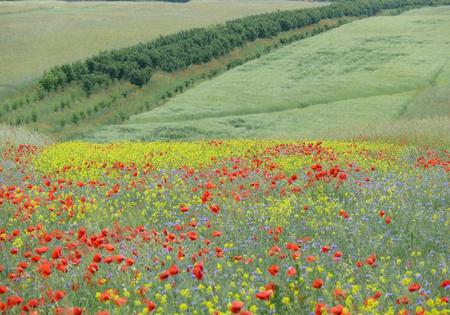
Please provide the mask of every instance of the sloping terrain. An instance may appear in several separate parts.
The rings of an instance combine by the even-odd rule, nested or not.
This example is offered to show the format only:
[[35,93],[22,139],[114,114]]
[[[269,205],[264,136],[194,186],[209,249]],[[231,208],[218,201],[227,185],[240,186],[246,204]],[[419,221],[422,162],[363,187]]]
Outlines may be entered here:
[[335,130],[350,130],[363,124],[393,122],[402,119],[415,119],[447,116],[450,111],[448,86],[450,78],[450,6],[409,11],[399,16],[381,16],[357,21],[309,39],[298,42],[236,68],[214,79],[200,84],[196,87],[174,98],[161,107],[132,117],[126,124],[102,128],[91,137],[95,140],[127,139],[138,138],[144,140],[243,137],[313,137],[330,135]]
[[104,50],[126,46],[153,39],[161,35],[169,34],[185,29],[218,23],[234,18],[281,9],[295,9],[314,6],[319,4],[300,1],[259,1],[255,0],[235,1],[198,0],[182,4],[155,2],[75,2],[53,1],[0,1],[0,96],[4,95],[25,83],[38,77],[52,66],[81,59]]

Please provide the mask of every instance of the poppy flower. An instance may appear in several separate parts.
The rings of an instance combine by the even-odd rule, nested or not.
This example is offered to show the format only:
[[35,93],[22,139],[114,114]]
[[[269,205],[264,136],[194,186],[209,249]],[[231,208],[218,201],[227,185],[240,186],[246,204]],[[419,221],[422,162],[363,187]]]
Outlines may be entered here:
[[390,216],[387,216],[385,220],[386,225],[387,224],[389,224],[393,221],[392,220]]
[[315,279],[314,279],[312,283],[312,287],[316,289],[320,289],[323,285],[324,283],[322,279],[317,278]]
[[408,287],[409,292],[414,292],[420,290],[421,286],[417,283],[412,283],[409,287],[409,289]]
[[279,266],[275,265],[273,265],[268,268],[269,273],[273,276],[276,276],[279,270]]
[[264,290],[266,291],[259,292],[256,294],[256,298],[262,300],[266,301],[270,299],[270,298],[273,293],[273,291],[271,290]]
[[52,272],[52,267],[50,263],[43,263],[38,266],[38,272],[45,278],[47,278]]
[[441,288],[447,288],[445,287],[450,286],[450,279],[449,279],[442,281],[440,285]]
[[212,196],[212,195],[207,189],[203,194],[201,198],[201,200],[203,204],[210,200]]
[[16,295],[12,295],[14,296],[9,296],[6,301],[6,304],[8,308],[12,308],[16,306],[21,304],[23,302],[23,298],[20,297]]
[[35,252],[39,255],[41,255],[47,252],[48,251],[48,247],[46,246],[43,247],[37,248],[36,247]]
[[162,281],[168,278],[169,277],[169,273],[166,271],[162,272],[159,276],[160,280]]
[[291,251],[297,251],[301,248],[296,244],[292,243],[287,243],[286,248],[287,249]]
[[181,212],[185,212],[189,211],[189,207],[185,206],[180,206],[179,208]]
[[8,291],[8,287],[6,286],[0,286],[0,294],[4,294]]
[[51,258],[55,260],[58,259],[60,256],[61,258],[62,248],[62,247],[58,246],[60,247],[56,247],[53,251],[51,257],[53,257]]
[[234,314],[239,313],[244,306],[244,303],[240,301],[233,301],[231,307],[230,306],[230,311]]
[[288,277],[292,277],[296,275],[297,273],[296,269],[293,267],[289,267],[287,271],[287,275]]
[[377,259],[375,254],[373,254],[369,256],[366,260],[367,265],[374,267],[376,266],[376,259]]
[[340,251],[336,251],[333,255],[333,256],[335,260],[339,260],[342,256],[342,252]]
[[332,306],[330,310],[331,314],[336,315],[342,315],[344,311],[344,307],[343,306],[339,304],[339,305],[333,307]]
[[121,307],[127,303],[127,299],[123,297],[118,297],[120,298],[116,298],[114,301],[114,304],[120,307]]
[[147,308],[150,313],[152,311],[156,308],[156,304],[154,302],[147,300],[144,301]]
[[203,262],[199,262],[201,263],[196,263],[193,268],[192,272],[197,280],[201,280],[202,279],[204,275],[203,270]]
[[396,301],[397,304],[401,305],[405,305],[409,303],[409,301],[407,297],[405,296],[398,298]]
[[29,306],[27,307],[33,308],[37,308],[39,304],[39,300],[37,299],[30,299],[27,304]]
[[211,206],[210,204],[210,210],[215,214],[216,214],[220,211],[220,207],[216,204],[212,204]]
[[344,219],[348,219],[349,217],[348,213],[343,209],[340,209],[339,212],[339,216],[343,217]]
[[324,314],[324,313],[326,310],[326,305],[322,303],[317,303],[315,307],[315,315],[320,315]]
[[172,265],[172,267],[171,265],[167,271],[168,272],[170,276],[174,276],[179,273],[179,270],[177,266],[176,265]]
[[323,253],[327,253],[330,249],[330,247],[326,245],[322,247],[322,251]]

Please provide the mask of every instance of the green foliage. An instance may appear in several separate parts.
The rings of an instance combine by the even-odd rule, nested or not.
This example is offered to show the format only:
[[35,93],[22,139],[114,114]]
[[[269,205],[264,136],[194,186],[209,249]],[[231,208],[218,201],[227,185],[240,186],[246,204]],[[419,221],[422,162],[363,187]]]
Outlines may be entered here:
[[[209,138],[337,138],[342,139],[355,137],[392,140],[402,135],[414,142],[450,141],[444,119],[450,115],[450,65],[448,59],[450,28],[449,7],[414,10],[399,16],[383,16],[360,20],[322,34],[277,50],[256,60],[238,67],[214,79],[202,83],[190,90],[169,100],[165,105],[133,117],[123,125],[102,128],[88,138],[98,141],[141,138],[149,140],[168,139],[160,130],[168,130],[179,135],[188,130],[182,140]],[[419,129],[414,131],[414,121]]]
[[[316,23],[323,19],[347,16],[368,16],[375,15],[383,9],[401,8],[413,6],[443,4],[450,4],[450,0],[358,0],[356,1],[341,1],[329,6],[292,11],[281,11],[242,18],[208,28],[199,28],[162,37],[154,41],[118,50],[103,53],[85,60],[84,66],[79,64],[58,66],[47,72],[40,81],[40,85],[47,91],[51,91],[75,81],[82,81],[83,87],[88,94],[92,91],[93,82],[85,82],[93,77],[97,78],[102,77],[105,82],[107,76],[112,80],[120,80],[125,79],[136,85],[141,86],[147,82],[152,71],[159,70],[170,72],[185,68],[191,65],[204,63],[228,53],[233,49],[260,38],[270,38],[280,33]],[[315,29],[314,32],[321,33],[322,29]]]

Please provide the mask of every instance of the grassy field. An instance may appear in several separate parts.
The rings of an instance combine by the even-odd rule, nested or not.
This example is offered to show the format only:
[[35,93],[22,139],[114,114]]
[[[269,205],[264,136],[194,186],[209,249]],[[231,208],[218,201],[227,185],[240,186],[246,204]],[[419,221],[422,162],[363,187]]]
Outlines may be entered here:
[[[371,124],[396,123],[400,126],[409,126],[405,121],[412,119],[430,125],[429,121],[438,117],[445,122],[438,125],[448,126],[450,73],[450,6],[409,11],[399,16],[382,16],[357,21],[309,39],[298,42],[236,68],[212,80],[204,82],[171,100],[163,106],[133,117],[125,124],[103,128],[90,138],[97,140],[137,138],[148,140],[163,139],[184,139],[222,137],[285,137],[308,138],[337,136],[336,132],[356,136],[353,132],[359,128],[362,132],[371,130]],[[434,133],[435,139],[449,131],[447,127]]]
[[155,2],[78,2],[48,1],[17,1],[10,2],[0,1],[0,96],[8,94],[39,76],[51,66],[84,58],[102,50],[128,46],[143,41],[148,41],[160,35],[172,33],[184,29],[222,22],[237,17],[282,9],[294,9],[318,5],[309,2],[295,1],[263,1],[253,0],[237,1],[195,0],[185,4],[179,4]]
[[[284,32],[272,38],[260,39],[235,49],[228,54],[201,65],[193,65],[184,70],[169,73],[161,71],[155,72],[149,83],[141,88],[134,86],[127,82],[117,82],[108,88],[96,92],[89,96],[78,86],[72,86],[64,90],[53,93],[41,100],[33,100],[33,96],[21,94],[6,99],[0,103],[0,120],[4,122],[15,123],[20,120],[28,129],[37,130],[50,136],[55,140],[79,138],[81,136],[94,132],[100,126],[120,123],[132,115],[141,113],[163,105],[170,99],[202,82],[229,70],[230,65],[234,66],[268,53],[281,45],[280,41],[285,42],[301,36],[309,36],[318,28],[324,29],[338,26],[345,22],[351,22],[354,18],[349,17],[344,19],[330,19],[295,30]],[[74,122],[74,117],[78,117],[78,121]],[[33,114],[36,119],[31,119]]]

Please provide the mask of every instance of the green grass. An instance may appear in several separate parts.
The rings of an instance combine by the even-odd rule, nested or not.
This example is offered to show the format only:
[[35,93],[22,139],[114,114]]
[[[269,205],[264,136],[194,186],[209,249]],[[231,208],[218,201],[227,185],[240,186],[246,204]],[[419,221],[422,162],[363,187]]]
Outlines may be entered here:
[[[194,65],[184,70],[172,73],[156,72],[152,77],[149,83],[140,89],[126,82],[117,82],[108,88],[97,91],[87,98],[83,91],[76,85],[50,95],[41,100],[33,100],[33,94],[20,94],[4,101],[0,106],[0,119],[5,122],[16,123],[19,119],[28,128],[39,131],[51,136],[55,139],[72,139],[94,132],[100,126],[120,123],[129,116],[162,106],[172,97],[201,82],[209,79],[227,70],[229,63],[244,62],[265,54],[279,46],[280,40],[296,38],[310,34],[318,27],[322,28],[339,26],[341,22],[351,22],[355,18],[338,19],[324,20],[317,24],[308,26],[300,29],[282,33],[273,38],[256,40],[232,51],[228,54],[205,64]],[[80,112],[84,113],[82,119],[74,123],[73,118],[74,114],[80,117]],[[31,113],[35,113],[36,121],[31,120]]]
[[[448,117],[450,110],[449,100],[450,72],[450,6],[409,11],[399,16],[380,16],[354,22],[304,41],[300,41],[236,68],[175,97],[164,105],[139,115],[134,116],[125,124],[106,127],[93,134],[92,139],[97,140],[126,139],[182,139],[242,137],[293,137],[297,138],[338,137],[337,130],[343,134],[354,135],[351,131],[362,130],[362,134],[371,130],[368,126],[379,124],[397,124],[404,127],[406,133],[409,125],[401,122],[412,119],[421,120],[436,117]],[[442,130],[435,133],[435,139],[439,139]]]
[[42,146],[50,143],[50,139],[42,134],[19,127],[14,127],[3,124],[0,124],[0,153],[4,149],[9,147],[10,145],[17,146],[20,144],[30,144],[38,146]]
[[212,24],[243,16],[282,9],[293,9],[312,6],[318,4],[299,1],[267,1],[249,0],[239,1],[195,0],[185,4],[179,4],[155,2],[74,2],[52,1],[0,1],[0,96],[6,96],[14,92],[17,88],[21,89],[52,66],[81,59],[103,50],[128,46],[143,41],[148,41],[160,35],[172,33],[184,29]]

